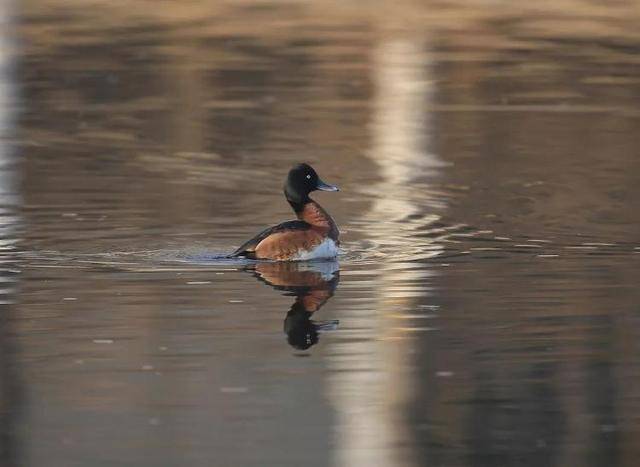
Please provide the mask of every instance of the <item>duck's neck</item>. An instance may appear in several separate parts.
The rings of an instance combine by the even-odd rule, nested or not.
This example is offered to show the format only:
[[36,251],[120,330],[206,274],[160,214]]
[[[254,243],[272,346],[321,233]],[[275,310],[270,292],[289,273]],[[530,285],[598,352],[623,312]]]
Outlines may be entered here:
[[314,227],[325,230],[328,232],[329,237],[335,241],[337,241],[339,235],[339,231],[335,222],[327,212],[316,202],[308,197],[302,202],[295,202],[289,199],[288,200],[297,215],[298,219],[306,222]]

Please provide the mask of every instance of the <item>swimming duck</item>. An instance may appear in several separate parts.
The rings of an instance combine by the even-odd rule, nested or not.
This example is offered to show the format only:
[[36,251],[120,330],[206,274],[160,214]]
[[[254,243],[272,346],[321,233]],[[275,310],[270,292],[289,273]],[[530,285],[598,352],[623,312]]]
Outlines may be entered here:
[[333,258],[337,256],[339,243],[339,231],[336,224],[329,214],[316,202],[309,197],[310,193],[316,190],[327,191],[340,191],[337,187],[323,182],[312,167],[305,163],[294,166],[289,172],[284,187],[284,194],[297,216],[297,220],[288,221],[266,229],[239,247],[229,257],[243,257],[251,259],[261,259],[283,261],[299,261],[324,258]]

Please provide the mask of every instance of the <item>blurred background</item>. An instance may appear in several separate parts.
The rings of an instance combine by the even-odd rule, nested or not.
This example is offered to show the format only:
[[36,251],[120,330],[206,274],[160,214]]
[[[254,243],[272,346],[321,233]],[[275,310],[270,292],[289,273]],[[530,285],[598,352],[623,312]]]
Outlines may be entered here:
[[[640,27],[639,1],[383,1],[2,0],[0,6],[0,462],[4,466],[552,466],[636,466],[640,457]],[[280,189],[289,166],[301,161],[311,162],[325,181],[341,186],[341,193],[315,196],[341,226],[343,254],[337,262],[306,265],[245,264],[217,259],[262,228],[293,217]]]

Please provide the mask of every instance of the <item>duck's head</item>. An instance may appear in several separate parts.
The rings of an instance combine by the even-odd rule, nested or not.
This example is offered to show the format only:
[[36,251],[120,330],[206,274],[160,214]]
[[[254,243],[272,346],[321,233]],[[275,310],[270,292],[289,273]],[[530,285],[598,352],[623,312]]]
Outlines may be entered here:
[[293,167],[289,172],[284,186],[284,190],[287,200],[294,205],[304,205],[309,199],[309,193],[317,190],[326,191],[339,191],[338,187],[326,183],[321,180],[314,169],[309,165],[304,162]]
[[287,336],[288,344],[298,350],[306,350],[317,343],[319,339],[319,335],[317,327],[310,318],[311,314],[305,308],[301,300],[296,300],[287,314],[284,323],[284,330]]

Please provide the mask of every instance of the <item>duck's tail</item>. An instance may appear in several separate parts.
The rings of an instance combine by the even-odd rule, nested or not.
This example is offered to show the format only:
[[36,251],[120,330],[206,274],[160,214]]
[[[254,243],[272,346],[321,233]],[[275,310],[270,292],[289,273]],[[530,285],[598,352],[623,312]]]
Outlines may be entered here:
[[249,259],[257,259],[255,258],[255,254],[253,251],[249,251],[245,249],[240,248],[225,256],[225,258],[230,259],[238,258]]

